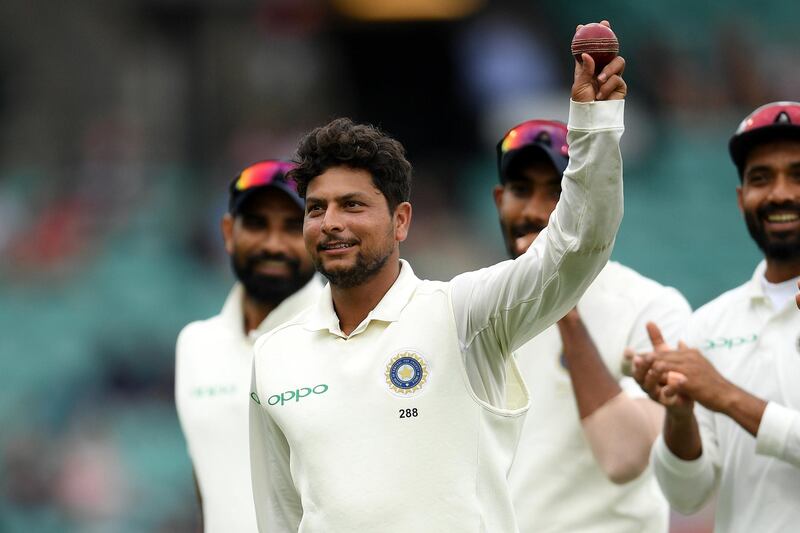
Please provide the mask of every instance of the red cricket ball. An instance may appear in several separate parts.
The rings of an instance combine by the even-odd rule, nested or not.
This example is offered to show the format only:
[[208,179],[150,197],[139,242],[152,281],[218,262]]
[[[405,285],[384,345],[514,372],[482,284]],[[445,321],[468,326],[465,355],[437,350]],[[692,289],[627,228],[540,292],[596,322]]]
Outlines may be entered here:
[[581,62],[581,54],[584,53],[591,55],[595,62],[595,74],[599,74],[603,68],[615,58],[619,52],[619,43],[617,38],[613,31],[608,27],[599,23],[590,23],[577,30],[573,38],[571,46],[571,52],[578,62]]

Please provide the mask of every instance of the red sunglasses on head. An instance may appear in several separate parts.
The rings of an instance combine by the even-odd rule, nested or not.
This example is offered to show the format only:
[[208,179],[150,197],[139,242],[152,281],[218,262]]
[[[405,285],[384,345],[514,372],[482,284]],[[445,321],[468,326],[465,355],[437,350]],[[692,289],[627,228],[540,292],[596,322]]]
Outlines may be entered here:
[[557,121],[543,120],[531,120],[522,123],[509,130],[497,145],[497,152],[499,157],[508,152],[532,144],[544,144],[557,149],[565,158],[568,154],[567,135],[567,127],[562,123]]
[[286,174],[297,166],[294,163],[277,160],[268,160],[256,163],[242,171],[232,185],[232,191],[241,192],[254,187],[258,187],[268,185],[276,181],[280,181],[296,192],[298,187],[293,180],[286,180]]
[[742,121],[737,129],[736,134],[741,134],[749,131],[767,126],[784,124],[800,126],[800,103],[785,101],[767,104],[758,108]]

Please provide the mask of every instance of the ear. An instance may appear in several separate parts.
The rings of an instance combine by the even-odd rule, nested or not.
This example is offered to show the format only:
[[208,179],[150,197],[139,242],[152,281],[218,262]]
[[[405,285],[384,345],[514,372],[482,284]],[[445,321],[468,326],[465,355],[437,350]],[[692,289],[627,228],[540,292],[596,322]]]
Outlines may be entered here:
[[503,195],[505,188],[501,185],[496,185],[493,190],[493,195],[495,204],[498,211],[500,211],[502,207],[503,199]]
[[395,240],[398,242],[402,242],[406,240],[411,223],[412,213],[412,205],[408,202],[401,202],[395,209],[394,215],[393,215],[395,227]]
[[739,210],[743,213],[744,212],[743,205],[743,190],[742,186],[737,186],[736,188],[737,198],[737,202]]
[[232,255],[234,247],[233,244],[233,232],[235,220],[233,216],[229,213],[226,213],[223,217],[221,223],[221,229],[225,247],[226,250],[229,255]]

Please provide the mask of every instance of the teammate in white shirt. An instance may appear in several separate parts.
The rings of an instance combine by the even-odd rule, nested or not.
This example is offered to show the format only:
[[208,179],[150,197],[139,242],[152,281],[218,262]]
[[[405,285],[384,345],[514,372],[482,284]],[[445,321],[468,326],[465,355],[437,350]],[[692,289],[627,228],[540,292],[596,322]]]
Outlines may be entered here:
[[253,343],[258,336],[291,318],[318,297],[322,284],[316,277],[302,239],[303,201],[299,196],[294,182],[286,180],[285,175],[293,165],[287,162],[272,160],[257,163],[247,168],[231,182],[229,212],[222,219],[222,230],[226,250],[230,256],[233,270],[238,280],[219,315],[187,325],[179,335],[176,351],[176,406],[194,468],[205,532],[250,532],[257,531],[250,476],[248,430],[248,411]]
[[510,533],[517,530],[506,478],[529,397],[510,353],[568,312],[607,260],[622,213],[620,138],[623,129],[624,59],[618,57],[595,78],[593,60],[586,54],[576,67],[570,114],[571,163],[565,172],[562,198],[553,215],[554,223],[528,251],[517,259],[458,276],[448,283],[418,280],[407,262],[400,260],[399,243],[406,239],[411,220],[409,197],[411,168],[399,143],[371,127],[339,119],[306,135],[298,150],[299,168],[292,172],[306,198],[304,239],[317,268],[330,280],[317,305],[258,340],[255,350],[251,440],[254,497],[261,532],[471,532]]
[[[519,528],[524,532],[660,533],[668,530],[668,506],[648,466],[650,450],[663,422],[663,407],[646,396],[632,378],[622,373],[625,349],[643,351],[651,347],[644,325],[649,321],[659,321],[670,340],[677,343],[692,310],[679,292],[646,278],[619,263],[609,262],[573,309],[566,316],[515,352],[516,361],[530,391],[532,408],[527,417],[509,477]],[[495,187],[494,196],[507,249],[512,259],[522,255],[547,224],[561,194],[561,177],[568,164],[567,125],[549,120],[529,120],[510,129],[497,145],[500,184]]]
[[765,257],[750,281],[703,306],[692,316],[686,341],[673,350],[663,341],[655,323],[649,326],[656,353],[635,357],[635,376],[648,393],[667,407],[663,437],[656,442],[652,456],[656,476],[671,505],[683,513],[695,512],[717,491],[716,533],[764,533],[796,531],[800,522],[800,378],[800,314],[795,307],[795,288],[800,277],[800,103],[778,102],[760,107],[743,121],[728,145],[742,183],[737,189],[738,202],[749,231]]

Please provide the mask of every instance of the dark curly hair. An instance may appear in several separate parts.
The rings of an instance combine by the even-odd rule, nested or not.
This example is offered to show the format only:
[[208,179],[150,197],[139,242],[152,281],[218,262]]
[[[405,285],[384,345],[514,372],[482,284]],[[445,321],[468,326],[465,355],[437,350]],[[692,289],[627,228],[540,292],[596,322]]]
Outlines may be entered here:
[[294,159],[298,166],[286,175],[297,183],[300,196],[305,198],[308,185],[316,177],[333,167],[342,166],[369,171],[373,182],[386,198],[391,213],[400,203],[409,201],[411,185],[412,168],[405,156],[405,150],[401,143],[387,135],[372,125],[354,123],[350,118],[338,118],[323,126],[315,128],[301,139]]

